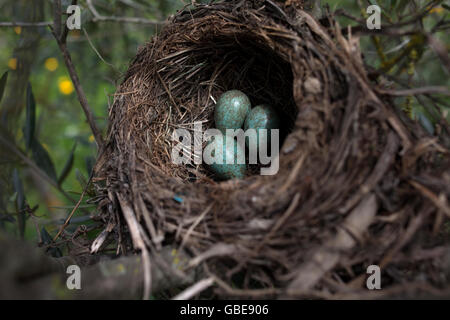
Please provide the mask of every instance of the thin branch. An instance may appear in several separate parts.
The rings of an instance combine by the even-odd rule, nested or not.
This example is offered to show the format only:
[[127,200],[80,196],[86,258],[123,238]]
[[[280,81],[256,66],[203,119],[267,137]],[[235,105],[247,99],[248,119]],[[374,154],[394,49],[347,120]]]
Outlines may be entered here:
[[101,150],[103,146],[103,139],[100,131],[95,121],[95,119],[87,100],[86,96],[82,87],[77,73],[66,44],[66,38],[60,38],[53,29],[52,32],[63,55],[65,63],[72,81],[74,85],[77,95],[79,101],[81,105],[91,129],[98,147]]
[[[439,4],[439,1],[434,0],[430,1],[417,12],[420,12],[407,20],[396,23],[386,25],[385,23],[381,29],[369,30],[366,26],[366,21],[358,18],[354,16],[342,9],[336,10],[333,14],[337,16],[343,16],[358,23],[359,26],[352,27],[352,35],[384,35],[395,36],[399,37],[402,36],[413,35],[418,32],[416,30],[410,31],[401,31],[399,27],[410,26],[418,22],[428,14],[435,7]],[[343,30],[342,30],[344,34],[347,34],[347,27]]]
[[92,171],[88,181],[84,188],[80,197],[78,201],[67,218],[66,219],[64,223],[60,228],[58,232],[53,239],[53,242],[55,242],[59,237],[64,230],[70,223],[72,217],[76,211],[79,207],[83,199],[85,194],[87,191],[93,176],[93,171]]
[[[69,32],[69,27],[68,29],[67,22],[64,27],[64,31],[62,32],[60,36],[60,40],[65,43]],[[72,5],[77,5],[77,0],[72,0],[71,6]]]
[[450,96],[450,91],[448,87],[442,86],[431,86],[427,87],[415,88],[403,90],[379,90],[380,94],[385,94],[393,96],[409,96],[413,95],[434,94],[440,94],[448,96]]
[[61,4],[61,0],[55,0],[53,4],[53,9],[54,19],[53,28],[54,32],[58,38],[61,36],[61,17],[62,13]]
[[0,22],[0,27],[45,27],[50,26],[54,23],[51,21],[44,21],[42,22]]
[[102,62],[111,67],[116,73],[120,73],[120,71],[112,64],[108,62],[104,59],[100,53],[95,47],[90,38],[86,29],[84,28],[83,27],[83,31],[88,42],[92,49],[96,54]]
[[200,281],[188,288],[183,291],[171,299],[174,300],[188,300],[205,290],[211,286],[215,283],[215,279],[213,277],[209,277]]
[[93,15],[93,20],[94,22],[99,21],[109,21],[125,23],[147,24],[148,25],[162,25],[166,22],[155,20],[151,20],[143,18],[131,17],[126,17],[108,16],[104,16],[100,14],[99,13],[94,6],[91,0],[86,0],[89,9]]
[[450,59],[447,48],[446,47],[443,43],[431,34],[427,34],[427,39],[428,43],[433,50],[436,54],[441,60],[443,65],[446,69],[449,74],[450,74]]
[[415,188],[421,192],[423,196],[427,198],[434,203],[437,208],[438,208],[449,217],[450,217],[450,208],[447,202],[446,198],[444,194],[439,195],[439,196],[435,194],[430,190],[417,182],[412,180],[407,181]]
[[67,44],[63,43],[57,39],[58,44],[63,55],[65,63],[70,75],[72,81],[75,87],[76,92],[80,103],[86,116],[88,122],[95,138],[97,145],[101,149],[103,145],[103,139],[100,131],[95,121],[94,116],[89,105],[85,94],[80,82],[71,58],[70,54],[67,49]]
[[[383,29],[396,29],[400,27],[411,25],[419,21],[423,18],[435,7],[439,4],[440,1],[432,0],[422,7],[418,14],[415,15],[407,20],[396,23],[383,26]],[[356,18],[342,9],[338,9],[333,15],[344,16],[349,19],[353,20],[365,26],[367,21]]]
[[138,3],[131,0],[118,0],[121,2],[125,4],[126,5],[130,6],[130,7],[138,10],[142,10],[146,7]]
[[[93,5],[91,0],[87,0],[88,8],[93,15],[92,22],[107,22],[107,21],[123,23],[129,23],[149,25],[162,25],[166,23],[163,21],[144,19],[146,18],[130,17],[104,16],[99,13]],[[0,27],[42,27],[51,26],[55,27],[55,21],[43,21],[41,22],[0,22]],[[66,27],[63,34],[59,35],[62,39],[67,33],[68,29]],[[71,4],[76,4],[77,0],[73,0]],[[56,13],[54,17],[56,19]]]

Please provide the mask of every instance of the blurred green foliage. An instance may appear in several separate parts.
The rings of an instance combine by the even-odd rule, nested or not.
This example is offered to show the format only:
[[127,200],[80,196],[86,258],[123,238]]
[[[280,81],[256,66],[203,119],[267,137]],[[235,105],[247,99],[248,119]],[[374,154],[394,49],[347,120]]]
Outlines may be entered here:
[[[450,47],[450,18],[450,1],[404,0],[372,0],[368,1],[358,0],[354,1],[340,0],[324,0],[321,7],[328,6],[331,12],[342,10],[357,19],[363,20],[367,18],[367,6],[372,5],[378,5],[381,9],[381,28],[392,25],[400,24],[398,28],[392,28],[395,32],[406,35],[390,36],[362,36],[361,41],[361,46],[365,62],[375,69],[381,70],[398,81],[410,87],[439,86],[446,86],[450,88],[449,70],[445,68],[435,52],[426,41],[425,34],[432,34],[445,48],[448,54]],[[418,119],[430,133],[435,130],[431,127],[443,116],[450,122],[450,99],[446,97],[440,98],[439,113],[434,112],[431,108],[426,108],[416,99],[412,97],[396,98],[397,105],[401,106],[414,119]],[[343,15],[337,17],[337,20],[343,27],[359,25],[358,21]],[[413,19],[414,23],[406,25],[400,25]],[[434,104],[430,100],[424,99],[425,104]],[[423,13],[423,17],[415,19]]]
[[[70,212],[86,184],[97,152],[95,142],[78,101],[58,47],[48,27],[0,27],[0,75],[8,70],[8,82],[5,75],[0,81],[0,98],[6,82],[5,92],[0,104],[3,120],[1,133],[54,182],[53,188],[22,159],[9,158],[12,153],[3,142],[0,149],[0,227],[34,241],[49,243],[52,235],[56,234],[61,222]],[[158,28],[150,25],[110,22],[93,22],[86,1],[78,1],[82,8],[82,30],[69,32],[68,47],[83,87],[101,130],[105,133],[107,125],[108,106],[111,102],[116,88],[139,46],[150,40]],[[416,56],[408,54],[388,70],[388,74],[397,77],[411,86],[450,86],[449,75],[434,51],[422,42],[416,49]],[[104,16],[138,17],[149,19],[163,20],[186,4],[179,0],[94,0],[95,8]],[[377,1],[331,1],[322,1],[322,5],[328,5],[331,11],[342,9],[360,20],[364,18],[363,9],[369,4],[378,4],[383,8],[382,23],[396,23],[414,15],[429,2],[420,0],[412,1],[393,0]],[[414,40],[414,35],[406,35],[394,38],[366,36],[361,38],[361,42],[366,62],[375,69],[382,69]],[[0,21],[29,21],[37,17],[42,21],[51,21],[53,16],[51,1],[3,0],[0,4]],[[436,114],[426,110],[416,99],[398,98],[399,105],[412,104],[409,108],[413,117],[425,116],[425,121],[436,122],[438,117],[449,116],[450,100],[441,98],[440,113]],[[428,33],[440,20],[448,28],[449,7],[443,2],[417,22],[417,26]],[[90,223],[88,217],[94,207],[84,201],[77,212],[68,231],[73,231],[77,224]],[[450,41],[448,29],[433,34],[449,51]],[[17,112],[6,113],[5,101],[16,101]],[[351,18],[339,17],[340,26],[357,25]],[[25,69],[23,63],[29,63],[30,73],[21,79],[18,73]],[[23,88],[23,94],[11,88],[12,84]],[[70,1],[63,1],[64,9]],[[37,39],[36,46],[30,44]]]
[[[32,52],[33,57],[30,75],[25,87],[30,83],[29,92],[33,92],[35,103],[33,110],[35,123],[30,125],[29,94],[17,98],[22,109],[18,118],[13,118],[10,114],[6,115],[10,133],[16,145],[23,151],[30,149],[29,129],[34,131],[34,136],[39,142],[26,155],[58,183],[61,174],[66,176],[60,187],[69,195],[77,201],[89,176],[97,151],[96,145],[72,85],[59,48],[48,27],[16,27],[0,28],[0,75],[8,71],[9,77],[1,107],[5,109],[4,103],[8,95],[15,96],[17,92],[11,92],[10,83],[12,73],[21,72],[17,55],[17,48],[23,46],[26,39],[25,33],[31,29],[40,36],[38,45]],[[150,40],[157,30],[156,26],[139,24],[108,22],[93,22],[85,1],[79,1],[82,8],[82,30],[70,31],[68,38],[68,47],[87,98],[102,131],[106,132],[108,109],[108,104],[112,101],[116,86],[136,53],[139,46]],[[55,188],[51,187],[22,162],[15,172],[16,180],[20,177],[27,204],[40,206],[34,214],[40,218],[35,220],[51,234],[55,234],[60,225],[53,223],[66,217],[74,205]],[[106,16],[140,17],[148,19],[164,20],[168,15],[185,6],[182,2],[174,0],[160,1],[126,0],[100,1],[93,1],[98,12]],[[14,204],[17,193],[12,182],[11,167],[1,161],[1,189],[0,226],[19,235],[17,212]],[[0,21],[30,21],[34,8],[28,1],[0,1]],[[38,235],[36,226],[27,218],[25,238],[36,241]],[[44,1],[44,15],[40,21],[52,21],[52,1]],[[76,216],[83,216],[90,212],[78,210]],[[9,151],[3,145],[1,156]],[[93,208],[83,202],[81,208]],[[63,1],[63,8],[67,7],[68,1]],[[87,219],[78,219],[82,222]]]

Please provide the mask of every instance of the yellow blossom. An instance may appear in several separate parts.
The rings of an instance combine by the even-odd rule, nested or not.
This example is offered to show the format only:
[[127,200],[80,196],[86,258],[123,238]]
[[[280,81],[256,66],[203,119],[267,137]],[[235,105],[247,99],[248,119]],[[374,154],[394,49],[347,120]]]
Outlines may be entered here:
[[435,7],[429,11],[431,12],[429,13],[437,13],[439,14],[443,12],[444,10],[444,8],[440,7]]
[[50,71],[52,72],[56,70],[57,69],[59,64],[57,59],[52,57],[47,59],[46,58],[45,64],[45,68]]
[[13,70],[16,70],[17,68],[17,58],[10,58],[8,62],[8,67]]
[[66,77],[60,77],[58,81],[58,84],[59,90],[62,94],[66,95],[70,95],[74,90],[73,84],[72,84],[71,80]]

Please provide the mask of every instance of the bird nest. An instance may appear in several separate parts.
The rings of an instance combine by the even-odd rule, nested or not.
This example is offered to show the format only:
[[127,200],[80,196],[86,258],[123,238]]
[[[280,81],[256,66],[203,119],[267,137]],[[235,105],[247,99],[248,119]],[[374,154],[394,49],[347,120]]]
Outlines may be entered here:
[[[95,167],[94,180],[99,196],[99,210],[109,232],[115,235],[123,254],[131,249],[156,252],[166,244],[182,248],[192,256],[189,267],[198,266],[217,280],[219,296],[274,297],[334,297],[354,295],[360,297],[370,293],[365,287],[367,266],[378,265],[382,272],[382,287],[390,286],[395,289],[407,280],[413,283],[421,278],[427,285],[442,286],[450,280],[439,270],[437,249],[448,240],[442,229],[449,193],[448,150],[398,110],[380,86],[370,80],[363,63],[357,38],[343,35],[331,17],[324,26],[302,9],[300,0],[278,5],[272,1],[229,1],[220,3],[190,7],[173,16],[160,33],[138,51],[118,89],[109,112],[108,138]],[[244,180],[216,181],[204,164],[174,164],[172,160],[173,130],[179,128],[194,131],[194,123],[201,122],[203,129],[214,127],[214,104],[222,93],[233,88],[246,92],[253,104],[268,103],[278,109],[282,124],[278,174],[269,177],[252,170]]]

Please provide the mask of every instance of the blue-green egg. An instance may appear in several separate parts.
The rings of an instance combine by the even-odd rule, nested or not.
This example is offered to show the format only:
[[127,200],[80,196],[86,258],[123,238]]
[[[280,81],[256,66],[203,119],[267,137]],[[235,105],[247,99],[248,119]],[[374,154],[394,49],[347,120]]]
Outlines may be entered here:
[[[244,130],[252,129],[256,129],[256,137],[250,136],[246,141],[247,146],[250,146],[252,144],[257,146],[257,151],[261,146],[270,146],[271,134],[271,129],[280,129],[280,119],[278,114],[274,108],[267,104],[263,104],[255,107],[250,111],[245,120],[244,126]],[[267,129],[267,134],[263,135],[260,131],[260,129]]]
[[[204,151],[204,155],[210,155],[221,163],[207,163],[211,169],[216,175],[219,178],[224,180],[231,179],[243,179],[245,176],[247,168],[245,162],[245,149],[243,145],[238,144],[237,140],[233,137],[228,137],[224,134],[222,139],[213,137],[211,141],[207,145]],[[228,146],[226,142],[228,138],[234,141]]]
[[240,129],[243,125],[246,118],[251,108],[251,104],[249,98],[242,92],[238,90],[231,90],[222,94],[217,102],[215,109],[214,117],[215,123],[216,128],[224,132],[227,129]]

